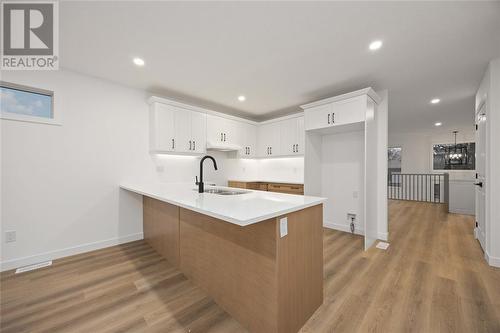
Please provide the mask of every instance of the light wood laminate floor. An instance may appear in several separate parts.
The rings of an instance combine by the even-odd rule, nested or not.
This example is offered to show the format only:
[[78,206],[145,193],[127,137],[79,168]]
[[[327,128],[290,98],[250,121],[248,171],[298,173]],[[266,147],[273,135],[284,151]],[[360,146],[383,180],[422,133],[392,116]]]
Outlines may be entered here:
[[[442,213],[441,207],[433,204],[398,201],[391,201],[390,206],[390,220],[391,244],[387,251],[372,249],[366,252],[362,250],[362,237],[324,229],[324,303],[302,329],[302,332],[500,332],[500,270],[486,265],[479,245],[472,235],[473,217]],[[1,332],[245,332],[244,328],[219,307],[201,290],[195,286],[142,241],[139,241],[54,261],[53,267],[16,275],[12,271],[1,274]]]

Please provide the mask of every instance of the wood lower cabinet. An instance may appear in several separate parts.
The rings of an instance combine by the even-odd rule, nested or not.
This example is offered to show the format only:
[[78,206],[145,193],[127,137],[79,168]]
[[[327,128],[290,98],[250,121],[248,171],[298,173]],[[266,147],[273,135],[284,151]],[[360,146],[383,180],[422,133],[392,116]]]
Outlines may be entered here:
[[[307,208],[243,227],[183,208],[150,198],[144,196],[144,232],[146,241],[166,259],[177,266],[183,274],[204,290],[226,311],[251,332],[282,333],[296,333],[323,302],[323,251],[322,204]],[[280,237],[280,219],[287,217],[287,236]]]
[[231,187],[247,189],[266,191],[284,193],[302,195],[304,194],[304,188],[303,184],[276,183],[260,182],[252,182],[232,181],[228,181],[228,186]]

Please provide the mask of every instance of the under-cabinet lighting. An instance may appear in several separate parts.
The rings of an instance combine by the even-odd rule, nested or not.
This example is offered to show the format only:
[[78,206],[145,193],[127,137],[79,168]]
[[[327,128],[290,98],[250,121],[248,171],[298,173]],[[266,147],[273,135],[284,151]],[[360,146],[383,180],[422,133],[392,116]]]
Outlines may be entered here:
[[240,95],[239,97],[238,95],[238,101],[243,102],[247,99],[246,98],[244,95]]

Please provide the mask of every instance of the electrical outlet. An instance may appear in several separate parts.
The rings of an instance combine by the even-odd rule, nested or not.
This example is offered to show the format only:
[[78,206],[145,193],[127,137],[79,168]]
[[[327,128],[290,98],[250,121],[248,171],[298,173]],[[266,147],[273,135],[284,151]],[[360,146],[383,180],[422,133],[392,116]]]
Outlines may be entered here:
[[354,221],[356,221],[356,214],[352,213],[347,213],[347,219],[349,222]]
[[287,227],[287,217],[280,219],[280,237],[282,237],[286,236],[288,232]]
[[5,239],[6,243],[15,242],[16,240],[16,231],[6,231],[5,234]]

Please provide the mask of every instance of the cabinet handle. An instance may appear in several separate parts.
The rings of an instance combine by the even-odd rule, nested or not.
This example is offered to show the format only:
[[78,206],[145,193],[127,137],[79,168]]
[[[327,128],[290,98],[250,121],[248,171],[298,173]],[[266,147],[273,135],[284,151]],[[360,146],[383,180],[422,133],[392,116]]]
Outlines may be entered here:
[[193,150],[196,150],[196,143],[197,142],[193,141]]
[[328,114],[328,124],[330,124],[330,114]]
[[192,141],[189,141],[189,150],[192,150]]
[[252,148],[248,147],[248,153],[250,156],[251,149]]
[[295,153],[295,144],[293,144],[292,148],[292,152]]
[[296,151],[298,154],[299,150],[299,144],[296,144]]
[[226,142],[226,134],[224,132],[224,142]]
[[335,122],[335,118],[333,117],[335,117],[335,113],[332,113],[332,124],[336,123]]
[[172,140],[172,149],[176,148],[175,147],[175,142],[173,138]]
[[272,147],[270,147],[270,153],[272,156]]
[[221,143],[223,140],[223,133],[221,131]]

